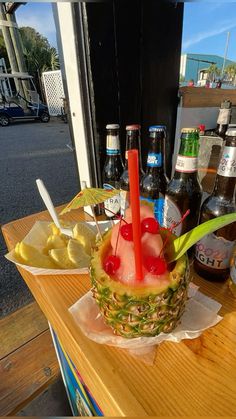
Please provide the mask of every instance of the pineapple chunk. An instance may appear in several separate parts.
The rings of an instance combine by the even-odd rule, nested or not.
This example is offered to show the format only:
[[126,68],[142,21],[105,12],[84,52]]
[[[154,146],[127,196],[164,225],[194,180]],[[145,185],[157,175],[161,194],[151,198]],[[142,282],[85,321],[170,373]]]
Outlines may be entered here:
[[76,267],[74,263],[69,259],[68,252],[66,247],[62,248],[49,250],[49,255],[53,261],[54,262],[55,262],[58,267],[62,269],[75,269]]
[[77,240],[83,247],[85,252],[89,255],[91,255],[91,249],[94,245],[96,236],[93,230],[84,223],[81,222],[76,224],[73,229],[73,238]]
[[22,260],[24,264],[31,266],[42,268],[51,269],[55,268],[54,264],[49,257],[41,253],[38,249],[23,242],[20,242],[16,247],[15,251],[16,251],[17,256],[18,254]]
[[89,266],[90,261],[90,257],[86,252],[85,254],[84,248],[81,243],[80,244],[77,240],[71,239],[70,239],[67,247],[69,259],[77,266],[75,267],[83,268]]

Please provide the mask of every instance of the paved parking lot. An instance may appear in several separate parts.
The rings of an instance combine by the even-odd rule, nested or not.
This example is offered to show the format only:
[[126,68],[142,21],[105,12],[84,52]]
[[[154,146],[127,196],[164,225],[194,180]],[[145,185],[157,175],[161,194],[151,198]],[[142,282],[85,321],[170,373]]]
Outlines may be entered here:
[[[79,186],[75,160],[70,137],[68,125],[56,119],[46,124],[35,122],[13,124],[7,127],[0,127],[0,211],[0,225],[8,222],[45,209],[44,205],[36,187],[35,180],[40,177],[45,184],[55,205],[59,205],[68,201],[77,193]],[[13,264],[7,261],[3,256],[7,251],[3,237],[0,234],[0,303],[2,316],[7,314],[30,301],[32,297],[27,287]]]

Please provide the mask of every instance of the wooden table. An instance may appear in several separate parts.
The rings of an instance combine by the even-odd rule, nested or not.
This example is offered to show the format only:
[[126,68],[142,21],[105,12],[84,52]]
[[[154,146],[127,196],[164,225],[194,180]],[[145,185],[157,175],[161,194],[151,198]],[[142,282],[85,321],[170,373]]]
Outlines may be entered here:
[[[79,299],[90,287],[90,281],[88,275],[68,276],[35,277],[20,268],[21,274],[63,345],[65,350],[75,365],[105,416],[178,416],[211,415],[221,416],[228,415],[236,417],[236,301],[231,295],[226,284],[220,284],[208,283],[194,274],[194,282],[199,285],[202,292],[223,304],[220,314],[225,317],[219,324],[203,333],[200,337],[192,341],[187,340],[177,344],[168,342],[162,344],[157,348],[155,364],[151,366],[129,355],[127,351],[100,345],[91,341],[82,334],[68,311],[69,307]],[[7,244],[10,249],[26,235],[36,220],[50,219],[48,213],[44,212],[15,221],[3,226],[2,230]],[[81,212],[72,212],[70,219],[83,220],[85,215]]]

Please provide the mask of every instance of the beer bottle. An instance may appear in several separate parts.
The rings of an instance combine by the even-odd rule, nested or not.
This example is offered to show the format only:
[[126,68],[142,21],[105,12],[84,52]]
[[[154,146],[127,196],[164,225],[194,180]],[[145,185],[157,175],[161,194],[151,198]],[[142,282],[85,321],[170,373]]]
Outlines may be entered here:
[[141,199],[143,198],[148,201],[153,202],[154,206],[154,214],[156,218],[160,225],[163,225],[164,198],[168,181],[165,171],[165,149],[166,127],[162,125],[155,125],[149,127],[149,146],[147,160],[146,171],[140,182],[140,189]]
[[[119,124],[108,124],[106,127],[107,132],[106,141],[106,158],[102,174],[103,186],[104,189],[120,189],[120,182],[119,182],[121,174],[123,171],[123,163],[121,157],[119,137]],[[104,202],[104,209],[106,217],[109,219],[115,218],[115,215],[118,215],[120,211],[120,195],[118,194]]]
[[219,110],[219,113],[217,121],[217,127],[215,131],[215,135],[216,134],[222,138],[225,139],[225,135],[230,121],[231,111],[231,105],[232,105],[231,101],[227,100],[224,100],[221,104],[221,106]]
[[[226,141],[218,168],[213,192],[202,204],[200,216],[200,223],[225,214],[236,212],[235,195],[236,173],[236,130],[230,130],[226,131]],[[233,248],[236,242],[236,223],[233,223],[218,230],[214,233],[207,235],[196,244],[195,249],[195,258],[194,265],[197,273],[204,278],[213,281],[223,281],[228,278],[229,274],[230,259]]]
[[128,164],[128,156],[127,151],[133,149],[139,149],[139,171],[140,179],[143,174],[141,157],[141,153],[140,132],[141,126],[137,124],[131,125],[126,125],[126,142],[125,163],[125,167],[120,179],[120,184],[121,192],[120,190],[121,208],[121,215],[125,215],[125,210],[129,205],[129,187]]
[[178,236],[190,230],[197,225],[199,216],[202,193],[202,189],[198,177],[198,161],[199,139],[199,132],[198,128],[183,128],[181,131],[181,140],[179,152],[176,163],[174,175],[167,188],[165,200],[164,213],[164,226],[168,228],[174,224],[172,223],[178,223],[187,210],[191,210],[189,214],[177,227],[172,230]]

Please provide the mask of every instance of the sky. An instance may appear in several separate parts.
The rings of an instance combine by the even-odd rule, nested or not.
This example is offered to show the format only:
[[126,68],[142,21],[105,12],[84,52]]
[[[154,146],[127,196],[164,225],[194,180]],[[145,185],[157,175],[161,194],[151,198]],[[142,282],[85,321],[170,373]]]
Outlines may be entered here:
[[217,2],[212,3],[208,2],[196,2],[192,3],[184,3],[184,19],[182,45],[182,53],[191,53],[214,54],[224,56],[226,47],[227,36],[227,32],[230,32],[229,38],[227,58],[236,61],[236,2],[227,3]]
[[16,19],[19,27],[24,26],[29,26],[35,29],[41,34],[47,38],[51,46],[58,48],[57,47],[56,36],[56,32],[53,15],[51,3],[32,3],[28,2],[28,3],[19,7],[16,12]]
[[[236,61],[236,1],[232,2],[203,1],[191,2],[184,3],[184,18],[183,27],[182,52],[209,54],[214,54],[224,56],[225,52],[227,36],[227,32],[230,32],[229,39],[227,58]],[[16,15],[17,21],[19,26],[33,26],[38,32],[47,37],[51,45],[56,47],[56,34],[51,3],[28,3],[17,10]]]

